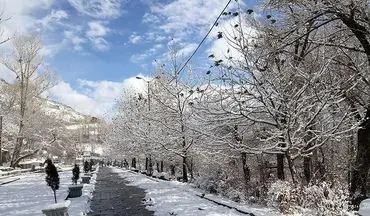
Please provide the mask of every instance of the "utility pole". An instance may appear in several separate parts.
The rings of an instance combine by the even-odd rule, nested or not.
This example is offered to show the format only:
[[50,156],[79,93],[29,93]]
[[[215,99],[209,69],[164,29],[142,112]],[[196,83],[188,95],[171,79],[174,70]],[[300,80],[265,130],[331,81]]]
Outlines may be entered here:
[[3,120],[3,116],[0,116],[0,167],[2,164],[2,159],[3,161],[2,156],[2,128]]

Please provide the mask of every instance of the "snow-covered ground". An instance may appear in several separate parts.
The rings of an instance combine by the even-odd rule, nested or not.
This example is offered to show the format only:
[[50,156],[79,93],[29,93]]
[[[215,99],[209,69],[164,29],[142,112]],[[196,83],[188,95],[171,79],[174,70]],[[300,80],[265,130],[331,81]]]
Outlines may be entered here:
[[[20,180],[0,186],[0,215],[9,216],[38,216],[42,215],[41,209],[47,206],[54,203],[53,191],[46,185],[45,178],[45,173],[26,173],[28,174],[19,175]],[[69,216],[76,216],[81,215],[89,210],[89,200],[91,197],[95,182],[96,174],[94,174],[91,181],[91,184],[85,184],[83,188],[83,194],[81,197],[69,199],[71,203],[69,207]],[[57,191],[57,201],[63,203],[68,194],[68,187],[71,183],[71,178],[72,174],[71,171],[59,172],[60,182],[60,187]]]
[[[70,198],[71,204],[68,211],[70,216],[74,216],[83,215],[88,212],[90,211],[90,201],[92,197],[92,194],[95,188],[96,178],[97,177],[96,173],[97,173],[99,168],[98,167],[96,171],[92,176],[90,182],[90,184],[84,184],[82,191],[82,196],[80,197],[74,198]],[[82,172],[81,175],[83,175]]]
[[[148,211],[149,210],[155,211],[155,215],[161,216],[164,215],[191,216],[197,215],[208,216],[229,216],[246,215],[236,211],[236,210],[227,208],[216,204],[212,202],[197,196],[201,193],[187,184],[173,181],[171,182],[147,178],[146,176],[134,173],[130,171],[116,168],[112,168],[114,172],[116,172],[123,178],[124,178],[131,183],[128,185],[136,186],[145,189],[147,194],[145,199]],[[212,199],[220,202],[229,204],[231,206],[253,214],[257,216],[278,216],[279,214],[271,209],[268,208],[247,206],[228,201],[213,195]]]

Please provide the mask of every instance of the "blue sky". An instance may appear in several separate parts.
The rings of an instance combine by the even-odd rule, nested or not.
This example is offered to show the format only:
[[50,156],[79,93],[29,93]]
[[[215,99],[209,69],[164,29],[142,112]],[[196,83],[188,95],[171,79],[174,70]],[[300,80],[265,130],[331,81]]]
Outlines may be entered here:
[[[135,76],[140,75],[148,77],[155,68],[154,60],[165,62],[169,45],[175,44],[181,49],[181,53],[184,57],[188,57],[211,26],[217,16],[226,4],[227,0],[68,0],[0,0],[0,7],[4,7],[5,15],[12,18],[1,26],[5,34],[22,33],[30,31],[36,31],[40,33],[45,43],[44,55],[46,64],[60,76],[60,83],[47,92],[48,97],[68,105],[81,112],[93,115],[101,116],[112,108],[115,100],[124,89],[129,87],[144,88],[143,81],[135,79]],[[207,56],[211,52],[222,53],[227,45],[213,40],[220,29],[215,29],[200,51],[192,61],[192,66],[201,68],[208,64]],[[228,9],[234,9],[239,6],[248,5],[247,1],[233,1]],[[12,76],[6,71],[0,70],[0,76],[10,81]]]

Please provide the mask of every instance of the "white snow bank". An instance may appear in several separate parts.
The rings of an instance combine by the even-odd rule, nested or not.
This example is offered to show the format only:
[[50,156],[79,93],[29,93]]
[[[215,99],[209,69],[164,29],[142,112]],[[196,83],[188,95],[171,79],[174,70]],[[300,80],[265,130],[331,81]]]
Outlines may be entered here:
[[[198,215],[211,216],[228,215],[226,216],[246,215],[236,211],[236,210],[227,208],[216,204],[212,202],[197,196],[201,193],[190,186],[190,185],[178,182],[171,182],[148,178],[146,176],[134,173],[127,170],[123,170],[116,168],[112,168],[114,172],[116,172],[123,178],[130,182],[130,185],[142,188],[146,190],[145,204],[147,205],[147,209],[155,212],[155,215],[166,215],[189,216]],[[257,216],[276,216],[280,215],[271,209],[265,208],[260,208],[243,205],[243,210],[254,214]],[[215,199],[221,199],[217,197],[212,197]]]
[[[45,173],[26,173],[28,174],[19,175],[20,180],[7,184],[0,186],[0,209],[1,215],[12,216],[38,216],[42,215],[42,209],[48,205],[54,203],[54,197],[53,192],[50,187],[46,185],[45,178]],[[67,195],[67,188],[70,183],[71,176],[71,172],[65,172],[59,173],[60,181],[60,187],[56,193],[58,202],[63,202]]]
[[89,212],[91,211],[90,204],[91,200],[93,196],[93,191],[95,190],[95,186],[97,174],[99,168],[97,168],[95,172],[93,174],[90,180],[90,184],[83,184],[82,192],[82,196],[81,197],[73,198],[68,198],[71,202],[71,206],[69,207],[69,211],[68,211],[70,216],[85,215]]
[[[16,176],[21,179],[18,181],[0,186],[0,215],[13,216],[38,216],[42,215],[42,211],[45,207],[54,203],[53,191],[47,185],[45,181],[45,173],[27,173]],[[82,190],[83,193],[81,197],[68,199],[71,201],[68,212],[70,216],[74,216],[83,215],[90,210],[90,202],[95,185],[96,174],[94,174],[89,184],[85,184]],[[68,187],[71,183],[72,172],[70,171],[59,173],[60,181],[60,187],[56,194],[58,203],[64,204],[64,200],[68,194]]]

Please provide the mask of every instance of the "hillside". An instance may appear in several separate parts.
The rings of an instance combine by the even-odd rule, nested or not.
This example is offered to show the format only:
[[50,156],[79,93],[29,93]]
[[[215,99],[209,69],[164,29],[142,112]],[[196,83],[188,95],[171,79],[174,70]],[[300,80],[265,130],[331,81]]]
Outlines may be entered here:
[[65,122],[67,125],[79,123],[85,120],[86,119],[91,118],[92,117],[78,112],[76,111],[72,108],[68,106],[58,102],[46,99],[44,99],[45,101],[43,109],[45,112],[45,114],[55,117],[58,120]]

